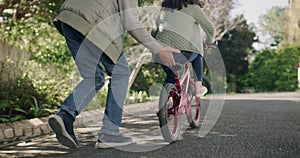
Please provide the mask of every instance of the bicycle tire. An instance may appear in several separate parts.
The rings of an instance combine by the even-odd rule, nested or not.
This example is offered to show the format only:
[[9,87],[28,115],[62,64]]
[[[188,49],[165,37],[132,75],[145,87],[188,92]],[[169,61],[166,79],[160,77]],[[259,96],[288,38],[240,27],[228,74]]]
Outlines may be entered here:
[[[160,94],[159,103],[159,111],[158,113],[160,128],[162,135],[165,141],[171,143],[175,141],[179,138],[180,134],[181,125],[180,124],[180,114],[178,114],[177,110],[179,110],[174,107],[178,107],[180,103],[180,97],[176,94],[175,94],[177,90],[174,84],[166,84],[162,89]],[[171,110],[173,110],[174,114],[173,115]],[[171,104],[172,108],[169,108]],[[173,117],[174,119],[171,118]]]
[[[200,120],[201,114],[200,116],[201,105],[200,98],[195,97],[195,89],[194,85],[190,83],[189,86],[188,94],[189,94],[191,100],[189,100],[189,107],[190,111],[188,114],[188,110],[186,110],[186,114],[187,120],[191,128],[196,128],[200,126]],[[195,102],[193,102],[193,99],[195,99]]]

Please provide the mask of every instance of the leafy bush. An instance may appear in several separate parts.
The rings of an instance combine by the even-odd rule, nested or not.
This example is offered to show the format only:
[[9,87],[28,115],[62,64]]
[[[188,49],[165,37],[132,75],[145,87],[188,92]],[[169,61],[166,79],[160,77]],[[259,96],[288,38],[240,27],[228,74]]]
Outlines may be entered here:
[[7,83],[1,82],[0,87],[0,122],[11,122],[20,120],[26,118],[32,118],[33,114],[30,109],[31,107],[28,101],[33,97],[33,96],[39,100],[39,102],[46,102],[45,98],[47,98],[41,94],[39,94],[33,86],[31,81],[26,77],[22,78],[17,78],[16,81],[18,83],[9,85]]
[[[62,102],[65,98],[71,92],[73,84],[79,80],[74,73],[77,73],[77,71],[66,71],[58,68],[52,65],[45,65],[35,61],[23,61],[22,63],[24,64],[23,75],[25,75],[32,80],[32,83],[38,92],[46,97],[48,101],[47,104],[50,104],[56,106],[61,105]],[[73,66],[75,65],[71,63],[70,61],[68,65],[66,62],[66,65]]]
[[300,46],[296,46],[292,47],[291,46],[284,49],[279,50],[277,58],[275,62],[278,66],[278,79],[276,82],[275,80],[276,90],[281,91],[293,91],[297,89],[297,81],[298,83],[297,76],[297,70],[298,62],[300,62]]
[[[8,60],[6,62],[1,64],[0,79],[0,122],[10,122],[20,120],[20,119],[37,117],[46,116],[55,111],[62,103],[65,98],[71,91],[72,87],[72,83],[74,79],[71,72],[59,69],[54,66],[42,64],[33,60],[29,61],[23,61],[15,62]],[[72,66],[72,63],[68,64]]]
[[148,63],[150,64],[143,65],[136,78],[131,88],[131,90],[138,92],[140,91],[144,91],[148,93],[149,96],[149,90],[152,85],[153,87],[153,84],[158,84],[156,83],[162,84],[164,81],[166,77],[166,74],[161,67],[161,66],[155,63]]
[[254,87],[255,91],[261,92],[270,91],[293,91],[297,89],[297,65],[300,60],[300,46],[285,46],[287,47],[277,50],[264,50],[257,55],[255,61],[250,65],[249,72],[243,78],[243,83],[244,87]]
[[42,23],[37,19],[29,18],[31,19],[21,20],[16,22],[14,21],[8,21],[1,25],[0,26],[0,31],[3,32],[1,36],[1,40],[6,43],[17,47],[28,52],[32,53],[31,59],[47,64],[52,64],[58,67],[62,67],[66,69],[70,68],[64,63],[71,61],[71,56],[64,39],[57,31],[52,24],[48,23]]

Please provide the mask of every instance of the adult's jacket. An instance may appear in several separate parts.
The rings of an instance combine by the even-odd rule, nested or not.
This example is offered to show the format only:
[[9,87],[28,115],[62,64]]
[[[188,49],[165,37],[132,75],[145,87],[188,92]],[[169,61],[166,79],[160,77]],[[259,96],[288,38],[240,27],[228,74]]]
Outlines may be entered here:
[[123,49],[124,38],[123,37],[125,31],[128,31],[137,41],[141,43],[146,47],[150,49],[154,54],[158,53],[162,46],[156,42],[154,38],[149,34],[139,21],[138,9],[137,4],[137,0],[66,0],[61,7],[59,15],[55,18],[54,23],[58,30],[63,34],[61,27],[61,22],[65,23],[69,25],[84,35],[89,40],[97,46],[109,56],[111,60],[115,63]]

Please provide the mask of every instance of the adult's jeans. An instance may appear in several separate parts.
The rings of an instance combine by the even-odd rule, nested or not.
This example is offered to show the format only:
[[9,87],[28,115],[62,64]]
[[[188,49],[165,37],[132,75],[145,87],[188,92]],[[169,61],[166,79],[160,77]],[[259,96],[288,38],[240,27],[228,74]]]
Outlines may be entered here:
[[65,110],[71,114],[74,118],[84,109],[97,93],[103,86],[105,82],[105,78],[104,71],[100,65],[103,64],[107,74],[111,77],[110,82],[108,86],[108,92],[106,102],[105,114],[103,118],[103,126],[101,130],[102,133],[118,133],[120,125],[121,125],[123,105],[127,90],[129,79],[130,71],[126,57],[124,53],[121,54],[116,64],[114,64],[106,54],[100,49],[96,46],[83,35],[79,32],[68,25],[62,23],[62,28],[68,47],[72,54],[72,56],[83,79],[74,89],[72,93],[66,98],[61,108],[61,109]]

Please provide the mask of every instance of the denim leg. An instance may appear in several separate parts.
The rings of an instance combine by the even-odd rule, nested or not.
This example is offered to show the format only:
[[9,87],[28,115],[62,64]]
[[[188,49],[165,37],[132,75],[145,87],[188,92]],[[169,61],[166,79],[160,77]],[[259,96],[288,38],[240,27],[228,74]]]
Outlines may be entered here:
[[71,94],[66,98],[61,108],[61,109],[65,110],[71,114],[74,118],[82,111],[93,98],[99,90],[104,84],[105,79],[104,78],[104,73],[102,69],[99,64],[100,58],[102,54],[102,51],[89,41],[80,33],[71,27],[63,23],[62,26],[63,32],[68,46],[72,54],[73,58],[80,73],[83,79],[75,88]]
[[173,85],[176,81],[176,75],[173,70],[166,66],[162,64],[161,65],[161,66],[167,75],[166,79],[165,80],[163,85],[167,84],[168,83],[172,83]]
[[194,70],[195,76],[195,81],[201,81],[202,83],[203,79],[203,60],[201,55],[199,54],[192,62],[192,66]]
[[129,69],[125,54],[123,53],[122,53],[119,58],[117,62],[117,64],[113,64],[111,60],[104,54],[101,58],[101,62],[102,62],[109,76],[111,76],[110,82],[108,86],[108,91],[106,105],[105,114],[103,118],[103,126],[101,130],[101,133],[113,134],[119,133],[119,128],[121,124],[122,118],[123,106],[125,99],[128,86],[129,79],[130,73],[130,69]]

